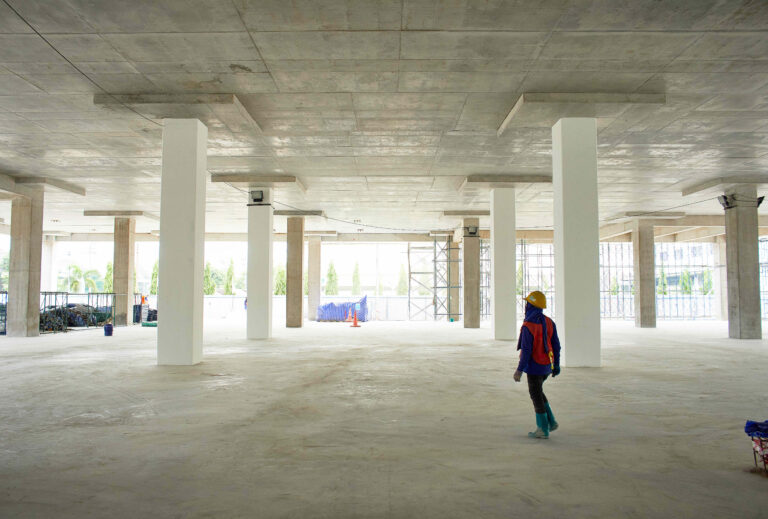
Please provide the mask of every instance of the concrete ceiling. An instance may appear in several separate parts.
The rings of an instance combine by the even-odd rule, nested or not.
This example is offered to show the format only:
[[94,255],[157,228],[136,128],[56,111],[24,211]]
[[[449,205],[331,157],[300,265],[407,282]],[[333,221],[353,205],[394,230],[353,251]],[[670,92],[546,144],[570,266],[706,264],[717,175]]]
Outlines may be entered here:
[[[705,195],[682,198],[684,186],[713,178],[767,173],[768,159],[768,3],[762,0],[518,0],[131,0],[7,0],[23,20],[0,0],[0,171],[13,176],[51,177],[85,186],[86,198],[59,191],[47,195],[45,229],[84,232],[109,230],[109,222],[85,218],[83,210],[111,208],[159,213],[161,131],[159,115],[120,105],[93,103],[98,94],[234,94],[256,124],[252,126],[213,117],[200,109],[176,108],[176,116],[200,117],[209,124],[209,172],[214,173],[251,173],[296,175],[307,189],[278,188],[276,201],[354,223],[310,217],[307,228],[353,230],[364,224],[403,229],[443,229],[459,222],[443,210],[488,209],[488,186],[459,188],[467,175],[551,175],[549,113],[527,113],[524,124],[510,124],[499,137],[497,130],[523,93],[666,94],[664,104],[639,104],[598,112],[600,217],[628,211],[663,209],[710,197]],[[243,193],[225,184],[208,184],[207,231],[244,232],[246,219]],[[518,226],[534,227],[551,225],[552,185],[536,183],[518,189]],[[687,213],[719,213],[716,201],[684,207]],[[139,230],[147,232],[157,223],[139,221]],[[6,201],[0,216],[10,220]]]

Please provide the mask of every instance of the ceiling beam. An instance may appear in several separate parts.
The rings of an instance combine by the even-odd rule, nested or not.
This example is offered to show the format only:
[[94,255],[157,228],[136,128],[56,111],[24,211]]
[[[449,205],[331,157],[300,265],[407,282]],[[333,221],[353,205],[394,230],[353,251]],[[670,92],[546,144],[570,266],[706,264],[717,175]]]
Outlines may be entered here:
[[288,217],[297,216],[324,216],[324,211],[320,210],[274,210],[274,216],[284,216]]
[[218,182],[230,184],[234,187],[253,188],[277,188],[295,186],[302,192],[306,192],[306,188],[297,176],[289,175],[266,175],[255,173],[213,173],[211,176],[211,182]]
[[768,184],[768,175],[736,175],[738,176],[712,178],[705,181],[689,185],[683,188],[681,192],[682,196],[687,196],[695,194],[723,194],[728,188],[740,185],[749,184],[764,185]]
[[160,216],[140,210],[83,210],[83,216],[90,217],[143,217],[158,221]]
[[489,189],[498,188],[518,188],[531,183],[551,183],[552,179],[551,175],[540,175],[522,174],[518,175],[504,174],[497,175],[487,174],[468,175],[458,187],[458,192],[470,187],[485,188]]
[[616,117],[633,105],[646,105],[651,104],[662,105],[666,103],[666,94],[592,93],[524,93],[517,100],[497,130],[497,136],[501,136],[510,125],[529,127],[550,127],[563,117]]
[[442,216],[445,217],[471,217],[486,216],[490,216],[490,210],[446,210],[448,211],[443,211]]
[[47,177],[29,176],[15,177],[16,184],[36,184],[57,189],[77,195],[82,196],[86,196],[86,189],[83,187],[76,184],[61,180]]

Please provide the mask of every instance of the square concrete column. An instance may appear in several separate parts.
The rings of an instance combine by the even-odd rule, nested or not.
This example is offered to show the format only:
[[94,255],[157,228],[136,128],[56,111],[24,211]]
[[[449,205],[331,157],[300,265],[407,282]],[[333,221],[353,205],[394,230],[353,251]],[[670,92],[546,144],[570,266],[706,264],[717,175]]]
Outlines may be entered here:
[[455,323],[461,316],[461,251],[459,244],[450,237],[447,243],[448,253],[448,320],[453,319]]
[[727,262],[726,238],[724,234],[715,238],[715,257],[716,263],[713,278],[713,285],[715,296],[715,303],[714,314],[720,320],[728,320]]
[[44,194],[41,187],[30,187],[31,197],[17,197],[12,200],[11,219],[11,239],[9,265],[9,279],[6,330],[8,336],[21,337],[39,335],[41,265]]
[[758,220],[756,187],[752,184],[734,188],[725,193],[730,207],[725,210],[728,302],[729,337],[739,339],[762,339],[758,244]]
[[271,338],[272,334],[273,269],[273,209],[271,205],[271,192],[263,189],[263,202],[259,204],[250,203],[248,207],[248,225],[247,308],[247,338],[259,340]]
[[464,328],[479,328],[480,324],[480,251],[479,218],[465,218],[463,224],[463,236],[462,240],[463,248],[463,314]]
[[491,190],[491,262],[492,306],[494,338],[498,340],[516,340],[518,335],[516,317],[517,313],[516,274],[516,234],[515,211],[515,190],[510,188],[496,188]]
[[631,234],[633,247],[634,298],[635,318],[635,326],[643,328],[656,328],[656,299],[654,227],[652,223],[639,220],[634,222]]
[[54,257],[55,253],[55,236],[43,236],[41,267],[41,285],[40,289],[42,292],[51,291],[56,291],[57,285],[56,273],[53,268],[55,261]]
[[163,129],[161,189],[161,214],[159,244],[158,296],[158,326],[157,335],[158,365],[192,365],[202,361],[203,311],[203,278],[207,144],[207,129],[198,119],[165,119]]
[[132,324],[133,320],[134,288],[135,271],[134,267],[135,247],[135,218],[127,217],[116,217],[114,221],[113,277],[113,291],[115,295],[115,325],[120,326]]
[[287,234],[286,243],[287,247],[286,266],[286,327],[301,327],[303,319],[303,253],[304,231],[304,216],[297,216],[287,218]]
[[311,321],[317,321],[317,311],[320,303],[321,277],[321,262],[322,242],[320,236],[310,236],[308,239],[308,319]]
[[599,249],[597,171],[597,146],[596,121],[592,118],[563,118],[552,127],[552,145],[554,204],[554,243],[555,265],[556,321],[563,350],[564,364],[573,367],[595,367],[601,365],[599,277]]

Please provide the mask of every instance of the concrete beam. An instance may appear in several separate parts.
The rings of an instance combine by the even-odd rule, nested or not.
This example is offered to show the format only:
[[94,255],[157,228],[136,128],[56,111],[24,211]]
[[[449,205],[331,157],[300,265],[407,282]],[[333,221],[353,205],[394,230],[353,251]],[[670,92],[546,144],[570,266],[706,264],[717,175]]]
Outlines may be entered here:
[[23,177],[15,177],[16,184],[28,184],[41,185],[45,187],[53,188],[80,196],[85,196],[87,192],[85,188],[76,184],[61,180],[47,177],[29,176]]
[[274,210],[274,216],[283,216],[287,217],[302,216],[324,216],[324,211],[320,210]]
[[463,218],[465,217],[469,217],[490,216],[490,210],[446,210],[448,211],[443,211],[442,216],[445,217],[459,217]]
[[602,226],[600,229],[599,237],[600,241],[611,241],[611,239],[632,232],[632,227],[631,222],[620,222],[618,223],[614,223]]
[[145,217],[154,220],[159,221],[160,217],[154,214],[139,210],[83,210],[83,216],[90,217],[104,217],[127,218]]
[[631,219],[633,220],[640,219],[651,219],[655,220],[674,219],[678,219],[683,217],[687,214],[684,212],[680,212],[658,211],[654,212],[642,211],[626,211],[609,218],[608,221],[615,221]]
[[705,181],[689,185],[681,190],[682,196],[687,196],[695,194],[715,194],[720,195],[727,189],[742,185],[748,185],[752,184],[756,186],[768,185],[768,175],[739,175],[737,176],[713,178]]
[[467,176],[458,187],[458,192],[470,187],[485,188],[489,189],[498,188],[516,188],[533,183],[552,183],[552,176],[544,175],[532,175],[528,174],[512,175],[491,175],[480,174]]
[[229,184],[234,187],[251,188],[270,188],[296,186],[301,192],[306,192],[306,188],[297,176],[289,175],[265,175],[253,173],[213,173],[211,176],[211,182],[220,182]]
[[94,104],[113,107],[126,106],[151,119],[182,118],[196,118],[205,123],[219,121],[233,131],[254,130],[258,135],[262,135],[262,130],[235,94],[128,94],[124,95],[102,94],[95,94],[93,98]]
[[590,93],[524,93],[518,99],[497,130],[497,135],[501,136],[509,125],[521,127],[550,127],[561,118],[586,117],[590,118],[605,117],[616,117],[634,105],[662,105],[666,103],[666,94]]

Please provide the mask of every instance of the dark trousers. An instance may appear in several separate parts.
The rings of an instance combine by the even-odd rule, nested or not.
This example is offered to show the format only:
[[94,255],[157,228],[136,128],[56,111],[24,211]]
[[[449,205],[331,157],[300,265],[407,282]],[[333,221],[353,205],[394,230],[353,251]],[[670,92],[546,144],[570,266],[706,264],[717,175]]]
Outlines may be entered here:
[[545,405],[548,401],[546,396],[543,391],[543,384],[549,375],[535,375],[527,374],[527,378],[530,397],[533,403],[534,409],[537,414],[545,413],[546,411]]

